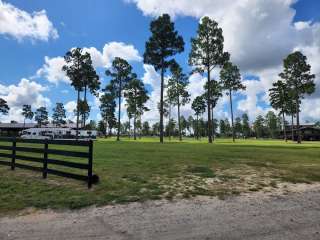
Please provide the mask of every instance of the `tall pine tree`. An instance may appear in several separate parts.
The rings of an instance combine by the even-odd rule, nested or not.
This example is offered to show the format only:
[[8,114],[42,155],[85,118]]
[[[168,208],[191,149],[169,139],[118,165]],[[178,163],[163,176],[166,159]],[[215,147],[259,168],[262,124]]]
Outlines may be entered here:
[[163,132],[164,102],[164,76],[166,71],[171,65],[173,61],[171,57],[175,55],[184,51],[184,42],[182,37],[178,33],[175,29],[174,24],[171,20],[169,14],[163,14],[163,15],[152,21],[150,25],[151,36],[146,43],[144,57],[144,63],[154,66],[155,70],[160,72],[161,77],[160,108],[160,142],[163,143]]

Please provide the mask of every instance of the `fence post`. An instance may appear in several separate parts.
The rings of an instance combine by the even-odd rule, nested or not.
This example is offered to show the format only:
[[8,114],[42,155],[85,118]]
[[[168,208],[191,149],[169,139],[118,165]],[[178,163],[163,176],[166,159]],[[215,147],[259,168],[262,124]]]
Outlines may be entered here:
[[47,165],[48,161],[47,163],[48,157],[48,142],[46,138],[44,146],[44,152],[43,167],[43,178],[46,179],[47,177]]
[[12,143],[12,155],[11,166],[11,170],[15,170],[15,166],[16,152],[16,137],[14,137]]
[[92,185],[92,176],[93,160],[93,142],[91,139],[89,142],[89,149],[88,166],[88,188],[90,189]]

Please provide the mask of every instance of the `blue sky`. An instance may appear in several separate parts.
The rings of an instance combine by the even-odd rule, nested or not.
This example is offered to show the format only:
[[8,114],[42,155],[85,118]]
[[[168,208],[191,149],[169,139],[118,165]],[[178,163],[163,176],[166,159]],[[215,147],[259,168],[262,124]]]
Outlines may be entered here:
[[[263,113],[269,110],[265,88],[273,82],[276,77],[275,73],[281,66],[281,57],[298,47],[305,51],[320,44],[313,33],[319,31],[320,11],[320,0],[303,0],[285,6],[281,5],[283,12],[276,13],[260,0],[252,6],[232,7],[227,4],[218,7],[222,13],[227,13],[222,18],[217,11],[213,1],[201,0],[194,12],[186,7],[185,0],[174,0],[173,8],[166,0],[161,1],[151,0],[148,5],[148,1],[132,0],[77,0],[60,1],[38,0],[27,1],[21,0],[0,1],[0,6],[6,10],[11,9],[23,12],[33,18],[35,13],[45,10],[42,14],[53,25],[49,28],[57,32],[56,37],[52,31],[45,39],[35,36],[22,29],[22,35],[17,31],[11,31],[10,28],[20,28],[12,24],[9,29],[2,25],[8,26],[10,19],[2,23],[0,11],[0,64],[2,71],[0,71],[0,89],[8,89],[1,96],[8,99],[15,111],[7,118],[1,118],[4,122],[10,117],[20,121],[18,107],[21,102],[16,98],[24,99],[35,98],[27,101],[35,105],[44,104],[51,110],[56,102],[70,103],[75,100],[75,94],[72,88],[64,80],[48,81],[48,74],[37,74],[39,69],[43,69],[46,57],[50,59],[61,57],[72,47],[93,47],[101,52],[104,46],[112,42],[120,42],[137,50],[139,55],[143,55],[145,42],[149,35],[149,24],[152,18],[164,12],[169,12],[174,19],[177,29],[186,42],[185,52],[176,57],[187,73],[190,69],[187,64],[187,59],[190,48],[190,38],[196,34],[196,29],[199,19],[203,15],[210,15],[220,23],[219,18],[221,18],[221,27],[226,26],[226,40],[234,60],[240,67],[245,81],[250,81],[248,92],[237,95],[236,100],[238,114],[247,111],[252,117],[256,117],[256,112]],[[154,73],[147,73],[143,63],[133,57],[131,63],[138,74],[148,85],[150,92],[156,91],[156,79],[147,79],[149,75]],[[28,79],[27,86],[30,82],[37,83],[38,91],[28,96],[28,91],[22,96],[8,93],[12,90],[20,92],[20,88],[14,88],[20,84],[22,79]],[[264,13],[256,16],[262,16],[261,25],[254,26],[254,21],[250,22],[243,19],[246,15],[241,11],[252,11],[256,9]],[[273,19],[290,23],[275,29],[275,40],[264,43],[258,36],[268,36],[272,33],[270,26],[277,24]],[[236,30],[232,35],[228,29],[232,20],[232,11],[239,13],[238,17],[245,26]],[[248,45],[248,34],[258,38],[251,44],[256,45],[261,41],[260,48],[269,47],[270,51],[259,54],[259,46],[251,49]],[[218,117],[228,117],[227,102],[223,98],[217,113]],[[197,85],[202,83],[201,76],[196,76],[191,90],[196,94],[200,91]],[[103,88],[108,80],[104,75],[105,68],[98,66],[97,70],[101,75]],[[292,28],[296,22],[304,22],[303,29],[298,31]],[[98,118],[98,109],[96,105],[92,110],[91,118]],[[287,0],[271,0],[269,5],[276,5]],[[152,111],[145,119],[155,119],[156,111]],[[92,104],[97,105],[94,98],[90,98]],[[192,114],[186,107],[184,114]],[[312,113],[307,113],[308,118],[312,119]],[[271,78],[268,83],[263,78]],[[276,43],[280,39],[284,44]],[[293,34],[297,39],[292,41]],[[309,101],[320,101],[316,98]],[[241,36],[243,30],[246,35]],[[159,96],[155,92],[153,97]],[[149,104],[154,107],[154,102]],[[26,17],[25,21],[31,20]]]

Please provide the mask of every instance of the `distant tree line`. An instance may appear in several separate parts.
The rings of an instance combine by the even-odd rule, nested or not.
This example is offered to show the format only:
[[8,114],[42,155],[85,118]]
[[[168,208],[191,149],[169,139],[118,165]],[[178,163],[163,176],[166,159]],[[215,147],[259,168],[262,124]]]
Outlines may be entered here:
[[[222,119],[213,119],[212,124],[215,137],[226,138],[231,138],[234,136],[235,139],[262,138],[278,139],[282,134],[282,121],[281,116],[277,115],[273,111],[269,111],[265,116],[259,115],[251,122],[247,113],[245,113],[241,116],[235,118],[234,127],[234,131],[232,128],[232,123],[228,118]],[[180,128],[178,122],[172,118],[167,118],[166,124],[164,126],[164,136],[169,138],[174,137],[180,139],[180,137],[192,137],[196,139],[204,138],[208,136],[207,120],[202,117],[203,113],[199,113],[195,118],[190,115],[187,119],[183,116],[180,117]],[[148,136],[160,136],[160,123],[156,122],[152,124],[147,121],[141,122],[139,119],[136,123],[136,128],[134,132],[130,127],[130,122],[126,121],[120,125],[120,135],[130,137],[136,135],[137,137]],[[98,122],[97,130],[104,135],[112,136],[115,132],[106,132],[105,125],[102,120]]]

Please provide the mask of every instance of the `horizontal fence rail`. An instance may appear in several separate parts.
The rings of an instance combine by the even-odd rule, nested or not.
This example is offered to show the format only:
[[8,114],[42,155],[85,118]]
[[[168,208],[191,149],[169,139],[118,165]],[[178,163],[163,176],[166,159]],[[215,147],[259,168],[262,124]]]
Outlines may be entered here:
[[[12,171],[16,168],[19,168],[41,172],[45,180],[48,174],[85,181],[88,183],[88,188],[91,188],[92,184],[97,180],[97,176],[93,177],[93,140],[86,141],[64,140],[45,140],[31,139],[9,138],[0,138],[0,151],[9,151],[9,153],[0,152],[0,165],[10,166]],[[47,166],[56,166],[54,165],[72,168],[86,170],[88,174],[83,175],[62,171],[50,168]],[[87,163],[79,163],[56,159],[52,155],[80,158],[84,158],[88,160]],[[80,146],[86,149],[86,151],[81,151],[63,150],[50,148],[52,145],[73,146]],[[40,163],[42,166],[34,166],[18,163],[17,160],[36,163]],[[32,153],[41,154],[41,157],[30,156],[26,156],[21,153]],[[26,146],[16,146],[22,143],[33,144],[37,145],[32,147]],[[1,142],[9,143],[11,145],[1,145]]]

